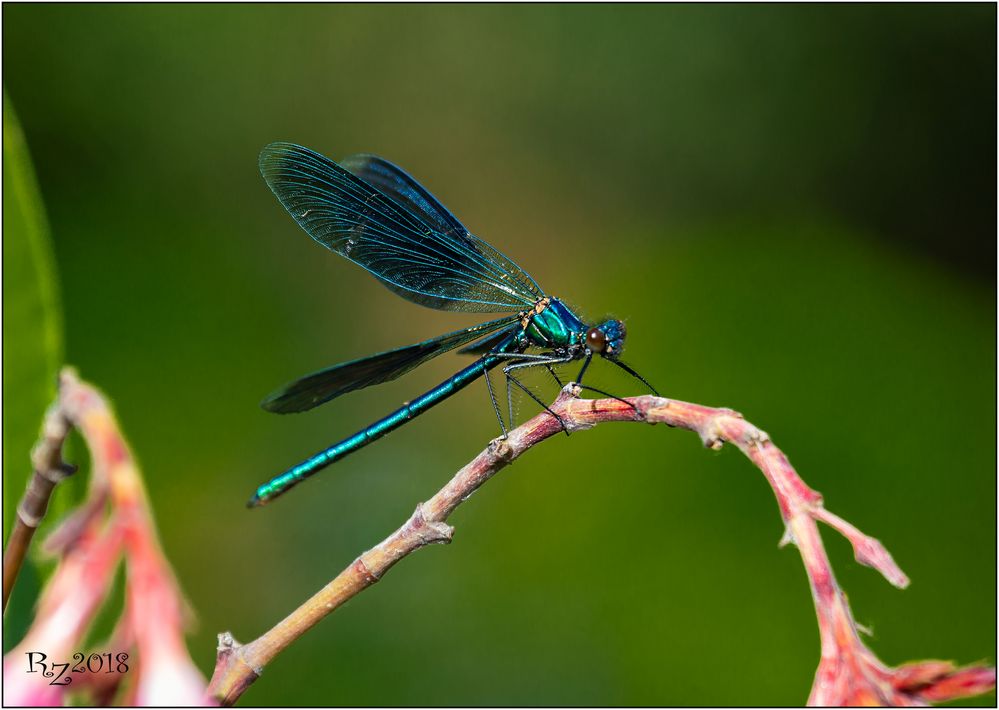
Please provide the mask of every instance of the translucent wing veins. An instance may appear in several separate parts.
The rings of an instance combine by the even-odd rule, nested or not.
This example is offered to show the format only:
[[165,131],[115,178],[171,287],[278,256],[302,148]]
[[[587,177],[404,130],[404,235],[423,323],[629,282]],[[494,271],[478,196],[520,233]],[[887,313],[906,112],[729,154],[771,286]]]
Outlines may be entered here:
[[511,260],[467,231],[455,217],[409,175],[387,161],[371,156],[353,156],[343,161],[349,170],[306,148],[285,142],[268,145],[260,155],[260,170],[267,183],[298,224],[319,243],[368,270],[396,294],[425,306],[446,310],[486,312],[521,309],[532,305],[544,295],[535,282]]

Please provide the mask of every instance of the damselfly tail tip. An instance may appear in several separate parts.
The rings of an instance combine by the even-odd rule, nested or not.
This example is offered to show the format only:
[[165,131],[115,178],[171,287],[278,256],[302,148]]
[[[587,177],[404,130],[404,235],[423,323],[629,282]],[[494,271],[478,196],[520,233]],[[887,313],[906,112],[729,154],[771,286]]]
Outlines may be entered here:
[[265,500],[261,498],[256,494],[255,494],[247,501],[246,506],[247,508],[251,509],[262,506],[265,502]]

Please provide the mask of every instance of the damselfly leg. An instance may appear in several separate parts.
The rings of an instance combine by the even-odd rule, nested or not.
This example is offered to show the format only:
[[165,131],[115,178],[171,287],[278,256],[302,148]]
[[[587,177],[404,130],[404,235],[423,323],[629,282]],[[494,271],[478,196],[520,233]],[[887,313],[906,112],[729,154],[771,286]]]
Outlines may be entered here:
[[[551,366],[552,362],[560,363],[567,362],[565,358],[553,358],[548,354],[512,353],[494,353],[489,354],[492,359],[510,360],[519,365],[545,366],[561,387],[561,383]],[[491,403],[501,427],[503,440],[507,438],[509,432],[500,410],[490,377],[487,375],[485,379]],[[515,425],[512,410],[512,401],[510,397],[509,376],[507,375],[507,385],[508,405],[510,412],[510,428]],[[558,418],[543,402],[532,393],[528,392],[544,408]],[[506,367],[503,372],[506,374]]]
[[508,436],[508,432],[495,396],[491,379],[491,373],[486,373],[484,380],[485,379],[490,400],[494,411],[500,424],[502,433],[501,438],[505,440]]
[[622,361],[618,360],[611,360],[611,362],[619,367],[632,376],[640,381],[656,396],[661,396],[655,388],[642,376]]
[[583,376],[587,369],[592,359],[592,352],[587,352],[583,364],[579,373],[576,379],[576,384],[581,384]]
[[[557,416],[546,406],[521,382],[510,374],[510,370],[543,365],[547,367],[557,381],[561,382],[552,368],[552,364],[562,364],[571,360],[564,358],[552,358],[546,362],[535,356],[534,361],[514,364],[503,369],[508,380],[508,408],[510,409],[511,427],[513,423],[511,393],[509,386],[509,381],[513,381],[515,385],[526,392],[554,416]],[[574,384],[582,390],[593,392],[616,400],[627,405],[637,412],[637,407],[631,402],[614,394],[598,388],[582,384],[582,379],[592,358],[590,353],[586,358]],[[650,384],[630,368],[622,364],[625,370],[642,381],[654,394],[659,395]],[[564,424],[560,418],[560,423]]]
[[597,393],[621,402],[629,406],[637,412],[637,407],[627,400],[600,389],[593,387],[576,383],[580,389]]
[[516,362],[503,368],[507,381],[507,395],[510,420],[512,426],[514,421],[512,391],[509,386],[511,382],[530,397],[557,420],[568,436],[569,432],[564,420],[549,407],[535,394],[515,376],[510,373],[515,370],[533,367],[545,366],[553,375],[552,366],[569,362],[572,358],[568,356],[553,357],[549,355],[537,355],[531,357],[525,362]]

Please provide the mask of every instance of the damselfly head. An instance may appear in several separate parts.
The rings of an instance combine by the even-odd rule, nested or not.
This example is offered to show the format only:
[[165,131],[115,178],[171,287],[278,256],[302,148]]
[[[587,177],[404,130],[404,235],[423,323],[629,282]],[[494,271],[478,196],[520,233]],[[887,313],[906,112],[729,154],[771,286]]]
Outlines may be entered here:
[[592,352],[615,360],[622,353],[626,331],[624,324],[621,320],[610,319],[599,325],[590,328],[586,335],[586,347]]

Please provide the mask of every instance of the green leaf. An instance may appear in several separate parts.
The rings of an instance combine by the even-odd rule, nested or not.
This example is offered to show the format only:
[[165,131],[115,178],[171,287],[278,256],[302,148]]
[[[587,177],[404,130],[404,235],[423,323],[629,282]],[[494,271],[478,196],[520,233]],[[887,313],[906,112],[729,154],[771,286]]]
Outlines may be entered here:
[[23,132],[8,96],[3,92],[3,327],[4,341],[3,364],[3,491],[4,495],[3,532],[5,541],[12,525],[17,505],[31,473],[30,452],[36,441],[44,414],[56,395],[56,380],[63,356],[62,323],[53,252],[43,206]]

